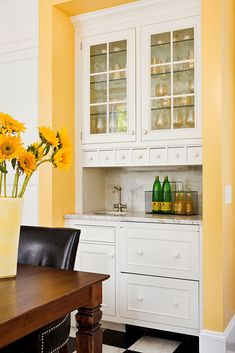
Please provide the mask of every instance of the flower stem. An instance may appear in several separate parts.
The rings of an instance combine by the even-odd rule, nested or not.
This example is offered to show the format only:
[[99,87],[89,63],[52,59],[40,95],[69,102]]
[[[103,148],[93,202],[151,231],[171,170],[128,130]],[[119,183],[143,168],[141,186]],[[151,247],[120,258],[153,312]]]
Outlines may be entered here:
[[12,197],[15,197],[16,199],[18,190],[19,172],[19,168],[17,168],[15,174],[14,180],[14,184],[12,190]]
[[31,177],[32,173],[27,175],[26,175],[21,189],[19,195],[18,193],[18,197],[22,198],[24,194],[28,183]]
[[3,174],[1,171],[0,176],[0,196],[1,198],[2,190],[2,182]]
[[[5,171],[4,176],[4,197],[7,197],[7,176]],[[3,162],[4,166],[4,167],[6,171],[6,162],[5,161]]]
[[46,162],[51,162],[52,161],[51,157],[50,159],[46,159],[42,161],[37,164],[36,169],[42,164]]

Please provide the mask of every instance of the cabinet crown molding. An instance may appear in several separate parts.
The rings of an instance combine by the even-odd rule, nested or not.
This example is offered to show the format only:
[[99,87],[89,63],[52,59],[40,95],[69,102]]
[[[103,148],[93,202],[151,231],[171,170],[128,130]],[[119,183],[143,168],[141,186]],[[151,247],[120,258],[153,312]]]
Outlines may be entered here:
[[133,3],[126,4],[96,11],[85,14],[74,16],[70,18],[75,28],[79,28],[79,31],[83,31],[98,24],[102,24],[106,22],[118,20],[125,21],[130,25],[130,15],[133,20],[137,20],[141,17],[148,15],[156,15],[161,16],[161,14],[165,14],[169,11],[176,11],[180,14],[182,8],[187,11],[188,9],[188,16],[199,16],[201,13],[201,0],[140,0]]

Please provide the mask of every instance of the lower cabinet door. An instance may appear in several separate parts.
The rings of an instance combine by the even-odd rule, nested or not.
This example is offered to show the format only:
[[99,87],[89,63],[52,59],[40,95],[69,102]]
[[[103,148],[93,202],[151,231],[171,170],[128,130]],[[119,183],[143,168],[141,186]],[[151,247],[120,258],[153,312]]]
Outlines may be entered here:
[[110,315],[115,316],[116,312],[115,307],[116,309],[115,302],[116,302],[115,297],[115,246],[111,245],[96,244],[86,243],[79,243],[78,250],[75,263],[75,270],[85,271],[90,272],[108,274],[111,276],[107,281],[103,282],[103,297],[102,310],[105,315]]
[[194,281],[181,280],[161,277],[144,276],[138,275],[126,274],[120,273],[120,296],[119,300],[120,304],[120,316],[124,318],[159,324],[163,324],[194,329],[198,329],[199,322],[198,301],[198,282]]

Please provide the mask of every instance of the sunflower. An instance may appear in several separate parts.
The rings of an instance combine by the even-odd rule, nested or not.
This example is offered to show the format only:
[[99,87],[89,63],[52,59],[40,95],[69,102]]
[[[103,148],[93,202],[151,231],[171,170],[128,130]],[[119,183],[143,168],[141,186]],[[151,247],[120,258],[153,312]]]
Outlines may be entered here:
[[24,132],[26,128],[25,128],[24,124],[19,122],[13,118],[8,114],[1,112],[0,113],[0,123],[1,129],[3,133],[17,133]]
[[60,169],[67,169],[70,167],[71,163],[71,152],[70,148],[66,147],[64,148],[62,148],[57,151],[56,152],[53,157],[52,159],[54,166],[59,168]]
[[41,138],[43,142],[47,143],[52,146],[54,147],[58,147],[59,141],[58,137],[56,137],[56,134],[48,127],[40,127],[38,128],[40,137]]
[[25,151],[20,155],[19,159],[19,163],[20,167],[24,172],[25,174],[29,175],[33,173],[33,172],[36,168],[36,162],[35,155],[30,151]]
[[0,161],[9,160],[16,158],[20,157],[19,156],[23,151],[22,142],[20,138],[21,137],[16,136],[2,135],[0,133]]
[[70,147],[69,138],[68,139],[67,129],[63,128],[65,129],[63,129],[58,132],[59,142],[60,140],[60,145],[62,148],[66,147]]

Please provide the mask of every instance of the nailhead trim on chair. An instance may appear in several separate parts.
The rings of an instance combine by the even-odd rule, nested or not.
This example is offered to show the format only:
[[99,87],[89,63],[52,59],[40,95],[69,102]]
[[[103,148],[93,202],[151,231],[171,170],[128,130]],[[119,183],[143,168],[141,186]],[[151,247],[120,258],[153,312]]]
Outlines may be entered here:
[[[51,328],[48,330],[42,333],[41,336],[40,342],[41,344],[41,353],[44,353],[44,336],[49,333],[53,331],[59,327],[66,321],[69,316],[69,314],[67,314],[63,320],[56,325]],[[64,343],[55,349],[49,352],[49,353],[53,353],[60,349],[61,348],[68,342],[69,338],[68,337]]]

